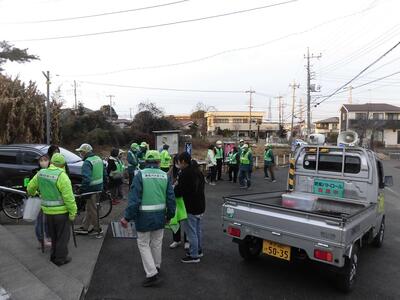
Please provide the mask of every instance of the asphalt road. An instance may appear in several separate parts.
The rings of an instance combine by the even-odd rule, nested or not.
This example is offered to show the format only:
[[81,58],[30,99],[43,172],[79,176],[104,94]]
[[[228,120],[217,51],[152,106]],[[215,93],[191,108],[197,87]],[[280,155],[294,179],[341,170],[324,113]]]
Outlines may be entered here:
[[[131,240],[113,239],[109,231],[106,236],[94,272],[86,299],[291,299],[400,299],[399,275],[400,257],[400,198],[400,187],[398,183],[400,179],[400,161],[385,162],[385,175],[394,175],[395,186],[386,192],[386,220],[387,228],[384,245],[381,249],[370,247],[363,248],[360,256],[357,287],[351,294],[343,294],[335,289],[330,273],[311,263],[296,265],[262,255],[258,260],[250,263],[242,260],[238,253],[237,245],[222,233],[220,215],[223,196],[244,193],[238,186],[226,181],[220,182],[214,187],[208,186],[206,191],[207,207],[204,219],[204,257],[198,265],[184,265],[180,261],[184,254],[182,247],[171,251],[168,246],[172,240],[171,232],[165,232],[162,271],[163,282],[161,286],[153,288],[141,288],[141,282],[145,277],[136,242]],[[254,173],[254,186],[251,192],[276,191],[285,187],[287,169],[279,169],[278,174],[278,183],[271,183],[263,180],[261,172]],[[118,219],[125,205],[125,203],[115,207],[110,219]]]

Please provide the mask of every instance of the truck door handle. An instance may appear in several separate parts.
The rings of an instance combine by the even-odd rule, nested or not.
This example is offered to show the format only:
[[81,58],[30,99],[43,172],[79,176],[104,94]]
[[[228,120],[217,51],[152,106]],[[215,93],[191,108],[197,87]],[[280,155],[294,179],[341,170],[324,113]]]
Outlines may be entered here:
[[272,235],[279,236],[281,236],[281,233],[276,232],[272,232]]

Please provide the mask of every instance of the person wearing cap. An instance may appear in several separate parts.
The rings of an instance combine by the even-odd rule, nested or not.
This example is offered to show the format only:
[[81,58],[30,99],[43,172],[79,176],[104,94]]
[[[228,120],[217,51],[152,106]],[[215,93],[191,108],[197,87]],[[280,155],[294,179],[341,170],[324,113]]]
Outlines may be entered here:
[[164,172],[168,172],[170,168],[172,159],[168,151],[169,147],[169,145],[165,144],[163,145],[163,149],[160,154],[160,169],[164,171]]
[[132,143],[128,152],[127,156],[128,164],[129,184],[129,189],[131,188],[133,177],[134,179],[135,172],[138,168],[139,163],[137,155],[138,155],[139,147],[140,146],[136,143]]
[[46,218],[49,234],[52,240],[50,261],[59,266],[69,263],[71,259],[68,255],[68,245],[70,237],[70,229],[69,222],[74,220],[77,212],[77,208],[72,188],[71,182],[65,171],[64,167],[66,163],[64,156],[60,153],[56,153],[52,156],[49,168],[43,168],[35,175],[29,183],[27,189],[28,195],[33,196],[38,190],[42,200],[41,207]]
[[[82,181],[80,188],[80,193],[99,192],[103,191],[103,183],[105,182],[106,174],[103,162],[101,158],[93,153],[93,149],[91,145],[84,143],[77,150],[84,161],[81,169]],[[75,229],[75,233],[84,235],[91,234],[98,234],[102,233],[102,228],[98,225],[96,205],[98,194],[93,194],[85,198],[86,204],[85,209],[86,213],[82,225],[77,229]]]
[[215,179],[219,180],[223,180],[222,177],[222,170],[223,164],[224,154],[222,146],[223,145],[222,141],[217,141],[216,144],[215,151],[215,155],[217,166],[216,164],[217,178]]
[[240,155],[244,145],[244,141],[245,140],[241,139],[240,138],[238,147],[238,151],[239,155],[238,153],[239,157]]
[[139,146],[139,152],[137,156],[139,161],[139,168],[142,169],[145,167],[145,159],[144,159],[146,154],[149,149],[149,147],[147,143],[146,142],[142,142]]
[[273,168],[274,168],[274,155],[272,149],[272,145],[268,144],[265,145],[264,158],[264,172],[265,176],[264,179],[269,179],[268,172],[269,171],[271,179],[272,182],[276,182],[275,176]]
[[215,183],[216,177],[216,166],[217,164],[215,156],[215,147],[212,145],[210,145],[207,151],[206,162],[208,170],[207,179],[210,185],[216,186],[215,185],[217,184]]
[[129,194],[128,205],[125,211],[124,216],[120,221],[122,226],[126,228],[131,220],[135,222],[137,233],[137,242],[143,265],[146,274],[146,278],[142,284],[145,287],[154,286],[160,282],[159,274],[162,260],[161,258],[163,234],[165,226],[175,214],[176,205],[174,191],[172,186],[171,179],[167,174],[159,169],[160,159],[160,153],[155,150],[150,150],[146,152],[145,161],[145,168],[134,177],[131,190]]
[[250,172],[252,165],[253,158],[248,144],[244,144],[243,149],[240,155],[239,177],[240,188],[250,188],[251,184]]
[[120,203],[119,199],[118,190],[121,185],[122,187],[123,181],[122,182],[123,176],[123,165],[118,158],[119,150],[115,148],[113,148],[108,159],[107,164],[106,172],[108,176],[109,180],[108,181],[108,186],[111,192],[112,200],[112,205],[116,205]]
[[117,191],[117,195],[119,199],[123,200],[124,198],[122,188],[123,180],[126,167],[123,161],[123,155],[125,152],[124,150],[120,149],[119,148],[117,160],[118,162],[118,166],[120,169],[122,177],[121,180],[122,184],[118,185]]

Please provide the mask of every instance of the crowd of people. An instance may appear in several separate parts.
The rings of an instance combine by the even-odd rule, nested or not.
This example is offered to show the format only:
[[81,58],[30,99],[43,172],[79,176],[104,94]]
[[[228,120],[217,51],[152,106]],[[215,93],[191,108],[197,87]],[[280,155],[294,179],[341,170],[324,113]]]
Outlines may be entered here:
[[[241,138],[238,145],[233,146],[229,152],[224,152],[222,141],[217,141],[215,145],[211,145],[208,147],[206,159],[207,173],[206,181],[212,186],[216,185],[216,181],[221,181],[222,179],[223,167],[224,161],[228,167],[227,172],[229,177],[229,181],[235,183],[239,180],[240,188],[245,189],[249,189],[251,186],[251,177],[253,169],[253,150],[251,146],[242,139]],[[264,164],[264,179],[268,180],[269,178],[272,182],[276,181],[274,173],[275,159],[271,144],[266,144],[263,156]],[[257,145],[253,145],[254,148]]]
[[[172,158],[169,152],[169,146],[165,144],[159,150],[150,150],[147,142],[132,143],[127,153],[127,169],[123,159],[125,151],[113,148],[106,162],[93,152],[92,146],[85,143],[76,149],[83,161],[81,172],[82,180],[78,190],[72,186],[66,161],[57,145],[50,146],[47,153],[39,158],[39,166],[33,173],[27,188],[27,193],[32,196],[40,196],[42,209],[36,221],[35,230],[38,241],[43,245],[51,248],[50,261],[59,266],[69,263],[71,259],[68,255],[68,245],[70,237],[70,222],[75,220],[77,209],[74,192],[81,194],[84,200],[86,213],[82,223],[74,232],[81,235],[99,235],[103,232],[96,214],[96,204],[100,193],[106,188],[110,190],[114,206],[124,199],[122,187],[126,170],[129,177],[129,187],[128,202],[124,215],[120,222],[123,227],[127,227],[130,221],[134,221],[137,232],[137,242],[146,276],[142,286],[152,286],[160,283],[161,255],[162,244],[165,227],[173,231],[173,241],[169,248],[174,249],[182,245],[182,236],[186,255],[181,259],[181,263],[199,263],[203,256],[202,233],[202,221],[205,210],[205,182],[215,186],[216,181],[223,180],[223,170],[226,163],[229,181],[240,184],[240,188],[250,189],[253,166],[253,152],[248,143],[241,140],[226,153],[221,140],[208,147],[206,160],[207,172],[205,177],[198,164],[186,151]],[[264,154],[264,178],[275,182],[274,169],[274,156],[271,145],[266,144]]]

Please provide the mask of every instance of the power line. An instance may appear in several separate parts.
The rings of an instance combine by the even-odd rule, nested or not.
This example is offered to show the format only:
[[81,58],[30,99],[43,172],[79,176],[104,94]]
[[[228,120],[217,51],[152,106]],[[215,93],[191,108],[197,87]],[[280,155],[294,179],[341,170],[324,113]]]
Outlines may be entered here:
[[79,16],[54,19],[40,20],[32,21],[12,22],[0,23],[4,25],[8,24],[12,25],[23,24],[35,24],[42,23],[59,22],[75,20],[90,18],[100,17],[105,16],[119,14],[127,13],[131,12],[144,10],[151,9],[168,6],[178,4],[185,2],[187,2],[190,0],[182,0],[178,1],[172,2],[162,4],[144,7],[124,10],[121,10],[96,14]]
[[332,93],[316,104],[315,107],[319,105],[327,100],[336,94],[340,91],[358,78],[366,71],[382,59],[393,50],[400,45],[400,42],[397,42],[397,43],[383,54],[370,64],[362,70],[355,76],[353,78],[337,89]]
[[241,10],[220,14],[209,16],[192,19],[171,22],[144,26],[129,28],[107,31],[98,32],[82,34],[73,35],[57,36],[41,38],[26,39],[16,40],[10,41],[13,42],[42,41],[49,40],[57,40],[62,39],[77,38],[91,36],[95,36],[107,34],[111,34],[125,32],[154,28],[174,25],[194,22],[207,20],[216,18],[229,16],[244,13],[250,12],[267,8],[275,7],[299,1],[300,0],[288,0],[290,1],[281,2],[248,9]]
[[[155,69],[171,67],[189,64],[195,63],[211,59],[220,56],[235,52],[238,52],[263,47],[273,43],[277,42],[296,36],[308,33],[318,28],[329,24],[345,18],[351,17],[358,14],[362,13],[367,9],[363,9],[363,10],[350,14],[344,16],[338,17],[316,25],[304,30],[288,34],[284,36],[274,39],[258,44],[250,46],[243,47],[230,49],[219,52],[206,56],[185,61],[173,63],[157,65],[149,66],[137,67],[133,67],[122,69],[105,72],[98,73],[78,74],[68,75],[64,75],[64,77],[78,77],[99,76],[139,70]],[[258,91],[257,94],[261,94]]]
[[117,84],[105,83],[86,81],[81,81],[79,82],[94,85],[109,86],[113,87],[130,88],[136,89],[155,90],[167,91],[182,92],[189,92],[210,93],[246,93],[246,91],[232,90],[209,90],[189,89],[165,88],[159,87],[149,87],[141,86],[123,85]]

